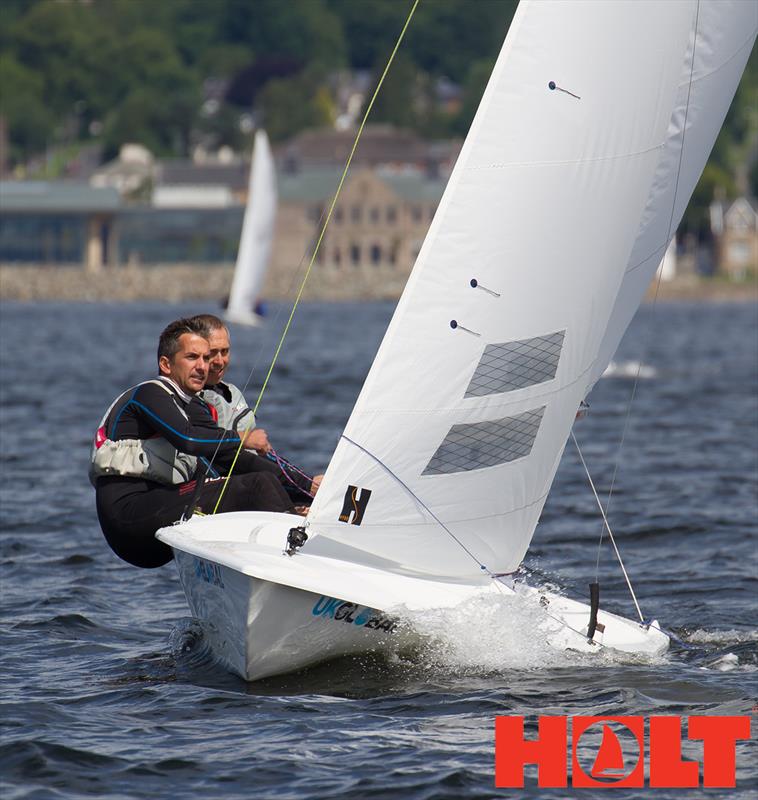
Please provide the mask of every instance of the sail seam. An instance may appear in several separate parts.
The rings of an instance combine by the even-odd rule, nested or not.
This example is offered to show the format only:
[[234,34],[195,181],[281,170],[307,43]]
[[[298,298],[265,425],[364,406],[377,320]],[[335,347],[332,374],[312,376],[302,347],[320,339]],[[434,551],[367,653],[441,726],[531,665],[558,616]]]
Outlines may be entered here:
[[626,270],[624,274],[629,274],[640,267],[644,265],[652,258],[662,251],[665,251],[668,245],[668,241],[665,243],[655,248],[649,255],[639,262]]
[[709,72],[693,77],[691,81],[687,84],[684,83],[680,84],[680,88],[686,85],[691,85],[704,80],[719,72],[737,58],[748,45],[752,46],[752,42],[758,33],[758,29],[754,29],[751,33],[730,57]]
[[[709,72],[692,78],[687,84],[680,84],[680,88],[687,85],[689,90],[691,90],[692,85],[706,79],[722,70],[738,57],[747,46],[752,43],[758,29],[751,31],[751,33],[732,55],[718,66]],[[626,275],[644,265],[659,252],[668,246],[669,239],[664,244],[657,247],[647,256],[637,263],[626,270]],[[683,143],[685,131],[683,127],[682,136]],[[694,63],[694,43],[693,45],[693,65]],[[689,105],[689,94],[688,96],[688,107]]]
[[[506,409],[514,405],[525,404],[531,404],[546,398],[552,397],[563,391],[572,387],[581,381],[587,373],[591,371],[594,361],[578,374],[575,379],[551,391],[534,392],[535,394],[508,402],[496,403],[489,403],[481,408],[488,411],[500,409]],[[425,414],[450,413],[476,410],[475,406],[471,408],[474,403],[481,401],[482,397],[463,397],[461,401],[468,404],[468,409],[460,406],[442,408],[410,409],[389,409],[385,407],[378,409],[367,408],[356,415],[395,414]],[[521,389],[516,389],[498,394],[510,394],[527,390],[533,387],[525,387]],[[485,400],[497,395],[486,395]],[[554,378],[544,383],[551,383],[556,380]],[[543,387],[543,384],[535,384],[535,386]]]
[[467,171],[474,171],[490,169],[499,169],[513,167],[541,167],[560,166],[576,164],[595,163],[614,160],[627,159],[635,158],[665,147],[666,141],[652,145],[642,150],[626,153],[606,155],[592,158],[559,160],[553,161],[538,161],[502,162],[469,166],[463,167]]

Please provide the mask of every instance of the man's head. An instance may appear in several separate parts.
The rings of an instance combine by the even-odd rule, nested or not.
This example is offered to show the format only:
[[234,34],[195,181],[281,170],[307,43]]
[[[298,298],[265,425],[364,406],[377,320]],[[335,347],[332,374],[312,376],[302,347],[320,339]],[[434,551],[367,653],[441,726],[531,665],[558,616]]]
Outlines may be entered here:
[[216,316],[209,314],[202,314],[192,318],[205,328],[210,348],[210,358],[207,385],[214,386],[222,380],[229,364],[230,358],[230,338],[228,329],[222,320]]
[[195,394],[203,388],[208,377],[210,351],[207,328],[195,319],[178,319],[169,324],[160,335],[158,349],[158,363],[160,374],[169,378],[188,394]]

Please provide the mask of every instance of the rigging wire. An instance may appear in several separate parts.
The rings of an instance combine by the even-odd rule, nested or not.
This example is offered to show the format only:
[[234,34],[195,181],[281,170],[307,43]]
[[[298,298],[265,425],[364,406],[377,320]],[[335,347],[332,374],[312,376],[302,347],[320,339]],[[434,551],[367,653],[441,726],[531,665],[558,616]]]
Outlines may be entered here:
[[[408,492],[440,526],[480,568],[491,580],[496,589],[502,597],[511,596],[506,594],[506,588],[513,594],[518,594],[514,588],[503,581],[505,575],[496,573],[483,564],[475,555],[444,523],[418,496],[404,481],[375,455],[347,436],[343,433],[341,438],[356,447],[372,459]],[[585,633],[575,628],[563,619],[549,611],[544,607],[540,607],[543,614],[565,628],[585,639]],[[603,647],[602,643],[590,640],[591,644]],[[644,625],[644,621],[638,607],[641,619]]]
[[[683,157],[693,81],[695,58],[697,45],[699,22],[700,0],[698,0],[696,8],[693,35],[693,41],[689,80],[682,129],[682,138],[679,156],[670,216],[664,247],[668,247],[674,233],[672,230],[677,200]],[[639,359],[631,393],[629,400],[620,442],[617,450],[612,477],[604,511],[601,507],[605,524],[601,528],[598,544],[595,574],[595,581],[598,582],[600,555],[605,529],[612,533],[606,519],[609,511],[621,459],[621,455],[629,425],[632,407],[634,402],[642,366],[642,359]],[[662,269],[658,269],[657,277],[652,304],[652,317],[656,315],[658,297],[662,279]],[[617,547],[610,534],[614,547]],[[617,554],[620,562],[620,556],[616,548]]]
[[[366,123],[387,74],[402,41],[420,0],[415,0],[403,27],[400,33],[362,119],[351,150],[325,220],[319,235],[290,314],[271,362],[266,376],[253,409],[253,417],[256,414],[295,314],[327,228]],[[212,513],[216,513],[222,500],[227,486],[243,446],[244,440],[243,436],[220,492]],[[250,422],[244,432],[248,432]]]
[[611,529],[608,522],[606,514],[597,492],[595,486],[578,443],[573,430],[570,435],[578,452],[579,457],[587,475],[590,485],[603,519],[604,525],[608,532],[609,536],[614,548],[633,600],[641,622],[645,622],[630,580],[622,560]]

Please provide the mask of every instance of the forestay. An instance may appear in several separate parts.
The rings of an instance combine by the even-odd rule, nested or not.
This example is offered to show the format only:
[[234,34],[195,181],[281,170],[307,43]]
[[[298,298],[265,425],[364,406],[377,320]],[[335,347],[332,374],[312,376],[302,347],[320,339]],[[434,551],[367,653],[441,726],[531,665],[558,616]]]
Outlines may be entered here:
[[244,216],[238,253],[228,307],[228,316],[240,319],[250,316],[259,297],[266,274],[272,246],[277,203],[277,192],[275,168],[267,136],[264,131],[258,130],[255,135],[253,159],[248,186],[248,201]]
[[[721,20],[720,2],[592,2],[521,2],[468,136],[404,292],[309,515],[310,549],[393,569],[463,579],[516,570],[528,547],[581,400],[608,360],[627,324],[641,269],[632,269],[640,253],[659,262],[672,228],[672,170],[678,170],[677,126],[685,113],[696,26],[697,108],[690,107],[674,220],[682,212],[720,122],[708,104],[718,95],[717,109],[726,109],[739,76],[739,65],[716,47],[744,47],[749,29],[742,16]],[[704,19],[717,20],[725,33],[715,37],[701,33]],[[728,78],[718,89],[710,87],[713,71]]]

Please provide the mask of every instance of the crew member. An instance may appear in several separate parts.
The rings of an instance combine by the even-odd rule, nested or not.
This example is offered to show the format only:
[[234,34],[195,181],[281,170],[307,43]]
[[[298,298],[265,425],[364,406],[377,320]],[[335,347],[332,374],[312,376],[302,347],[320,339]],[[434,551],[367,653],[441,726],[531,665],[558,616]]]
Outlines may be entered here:
[[[194,496],[197,476],[204,474],[212,458],[217,475],[230,467],[241,442],[238,432],[218,427],[213,409],[196,396],[207,381],[210,349],[205,326],[191,319],[180,319],[167,326],[160,336],[158,351],[159,376],[125,391],[108,409],[96,434],[91,455],[90,478],[96,488],[97,515],[107,542],[119,557],[139,567],[157,567],[172,560],[171,548],[155,539],[155,531],[180,519]],[[223,494],[219,511],[254,510],[294,513],[294,507],[277,476],[259,466],[266,461],[243,449]],[[197,506],[208,513],[214,509],[225,479],[206,480],[197,497]],[[245,445],[253,446],[246,436]]]
[[228,329],[222,320],[211,314],[196,315],[193,320],[206,327],[210,349],[210,357],[207,384],[198,395],[217,411],[219,426],[226,428],[235,428],[242,435],[248,430],[246,445],[262,455],[269,455],[269,470],[284,476],[285,480],[283,484],[292,498],[299,504],[309,504],[316,492],[323,476],[318,475],[310,479],[299,469],[275,456],[265,430],[255,427],[255,419],[241,391],[234,385],[223,380],[230,362],[231,354],[230,336]]

